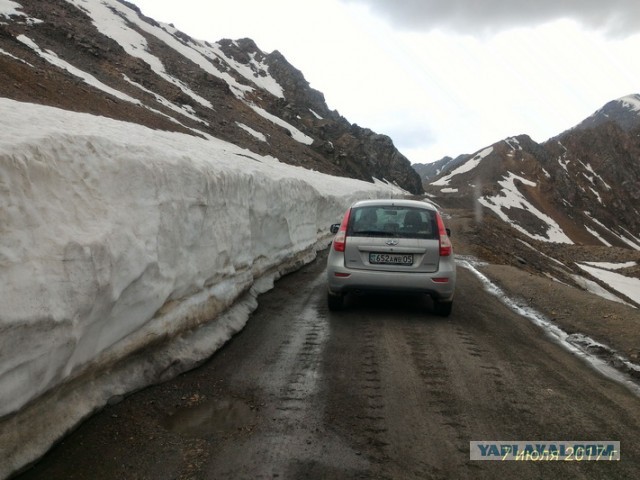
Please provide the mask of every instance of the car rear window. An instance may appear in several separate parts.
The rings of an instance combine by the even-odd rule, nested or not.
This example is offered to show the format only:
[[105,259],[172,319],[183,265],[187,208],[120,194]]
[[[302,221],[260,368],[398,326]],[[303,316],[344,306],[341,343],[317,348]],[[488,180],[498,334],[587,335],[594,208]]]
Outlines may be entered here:
[[348,236],[360,236],[383,237],[394,236],[412,238],[433,239],[438,238],[438,232],[435,211],[413,207],[391,206],[367,206],[353,209],[347,231]]

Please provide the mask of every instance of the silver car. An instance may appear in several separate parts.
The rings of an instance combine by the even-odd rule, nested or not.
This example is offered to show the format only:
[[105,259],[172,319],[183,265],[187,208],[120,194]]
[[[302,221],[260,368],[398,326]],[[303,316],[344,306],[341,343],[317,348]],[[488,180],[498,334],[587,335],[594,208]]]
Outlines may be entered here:
[[328,305],[331,310],[343,309],[345,294],[352,292],[388,292],[428,294],[432,297],[436,314],[449,317],[452,309],[456,278],[456,268],[449,230],[445,228],[442,218],[435,206],[422,201],[390,199],[360,201],[351,206],[346,212],[341,223],[332,225],[331,230],[335,235],[330,250],[327,267],[328,287]]

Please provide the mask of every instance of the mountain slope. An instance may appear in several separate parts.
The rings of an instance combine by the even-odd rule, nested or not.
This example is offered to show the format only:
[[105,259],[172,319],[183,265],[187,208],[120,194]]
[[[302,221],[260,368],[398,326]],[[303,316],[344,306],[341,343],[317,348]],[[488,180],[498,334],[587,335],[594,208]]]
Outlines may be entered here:
[[[640,112],[633,109],[634,95],[611,102],[579,125],[539,145],[526,135],[505,139],[479,151],[461,162],[448,166],[437,176],[425,182],[425,190],[436,202],[445,207],[475,212],[469,233],[480,257],[499,263],[513,264],[572,285],[588,288],[611,290],[587,265],[591,262],[615,263],[623,270],[617,272],[633,277],[640,277]],[[624,300],[633,303],[629,297]]]
[[[435,195],[443,195],[451,201],[476,201],[531,238],[544,241],[640,248],[640,111],[630,110],[630,96],[607,104],[609,118],[621,119],[598,122],[592,127],[586,127],[586,122],[542,144],[538,144],[526,135],[505,139],[447,168],[436,179],[429,181],[428,190]],[[603,118],[597,111],[590,119]]]
[[46,2],[34,0],[18,0],[4,3],[0,10],[0,95],[15,100],[37,103],[139,123],[149,127],[223,139],[262,155],[272,155],[281,161],[326,173],[371,181],[375,178],[395,183],[414,194],[423,191],[420,180],[407,159],[398,152],[390,138],[351,124],[337,112],[329,110],[322,94],[311,88],[301,72],[294,67],[279,52],[263,53],[250,38],[236,41],[224,39],[214,43],[196,40],[166,24],[161,24],[146,16],[132,3],[114,0],[53,0]]
[[608,122],[612,122],[618,125],[624,130],[628,131],[638,126],[640,115],[640,95],[636,94],[632,94],[609,102],[600,109],[576,126],[573,130],[582,130],[599,126]]
[[447,156],[435,162],[425,164],[415,163],[412,166],[420,176],[424,184],[427,183],[431,180],[439,176],[441,172],[450,171],[465,162],[469,159],[469,155],[464,154],[454,158]]

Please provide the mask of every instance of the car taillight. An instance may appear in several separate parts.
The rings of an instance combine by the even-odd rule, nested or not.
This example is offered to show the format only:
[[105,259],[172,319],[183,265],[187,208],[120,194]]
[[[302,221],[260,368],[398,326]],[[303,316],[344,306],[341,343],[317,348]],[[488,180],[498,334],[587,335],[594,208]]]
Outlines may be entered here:
[[351,211],[350,207],[345,214],[342,221],[338,231],[335,236],[333,242],[333,247],[335,251],[341,252],[345,252],[346,242],[346,233],[347,227],[350,217]]
[[439,252],[440,256],[450,256],[452,251],[452,245],[450,240],[447,234],[443,221],[439,213],[437,211],[436,215],[439,232]]

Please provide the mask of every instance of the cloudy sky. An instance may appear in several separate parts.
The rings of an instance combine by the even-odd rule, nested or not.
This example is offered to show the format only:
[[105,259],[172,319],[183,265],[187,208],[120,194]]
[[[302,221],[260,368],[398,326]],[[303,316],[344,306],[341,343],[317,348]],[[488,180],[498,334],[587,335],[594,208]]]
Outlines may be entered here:
[[264,52],[279,50],[296,68],[300,69],[313,88],[323,92],[330,108],[337,110],[351,122],[390,136],[400,151],[414,163],[424,163],[477,150],[511,135],[528,134],[539,143],[575,125],[610,100],[640,91],[640,1],[634,0],[271,0],[132,0],[144,13],[160,21],[169,23],[200,40],[251,37]]

